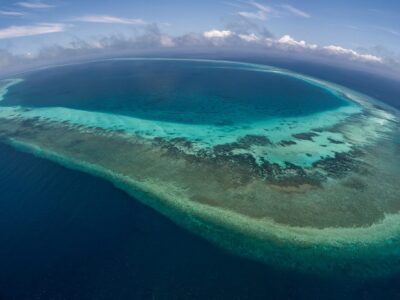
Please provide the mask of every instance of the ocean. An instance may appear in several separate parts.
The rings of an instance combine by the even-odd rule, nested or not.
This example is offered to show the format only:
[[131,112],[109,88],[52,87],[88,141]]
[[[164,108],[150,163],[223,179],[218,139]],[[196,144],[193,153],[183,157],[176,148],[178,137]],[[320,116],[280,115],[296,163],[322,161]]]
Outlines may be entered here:
[[[166,217],[138,201],[106,180],[64,167],[45,159],[18,150],[0,142],[0,299],[240,299],[400,299],[400,275],[393,274],[375,279],[352,278],[338,273],[334,277],[286,270],[253,260],[237,256],[180,227]],[[254,122],[266,117],[283,118],[299,117],[312,118],[316,114],[350,106],[341,95],[335,95],[314,86],[301,84],[291,78],[261,77],[255,72],[249,75],[247,71],[227,72],[224,68],[208,70],[204,80],[204,72],[194,73],[182,65],[179,72],[168,62],[144,68],[142,74],[135,73],[143,62],[120,63],[119,71],[109,72],[111,62],[96,63],[90,70],[82,66],[71,66],[64,69],[53,69],[24,75],[26,81],[12,87],[1,106],[24,105],[36,109],[59,106],[69,109],[82,109],[101,114],[105,112],[160,122],[175,122],[186,126],[245,127],[246,122]],[[259,93],[261,86],[272,86],[268,93],[277,96],[272,98],[272,108],[263,101],[268,94]],[[213,98],[213,106],[201,103],[201,97]],[[302,94],[310,96],[303,99],[292,90],[304,89]],[[279,100],[283,93],[289,101],[283,102]],[[232,94],[221,93],[229,88]],[[204,85],[198,84],[200,76]],[[140,103],[145,94],[148,98]],[[133,80],[137,85],[129,85]],[[164,101],[172,98],[177,101]],[[174,69],[175,75],[169,76]],[[286,91],[285,86],[292,87]]]

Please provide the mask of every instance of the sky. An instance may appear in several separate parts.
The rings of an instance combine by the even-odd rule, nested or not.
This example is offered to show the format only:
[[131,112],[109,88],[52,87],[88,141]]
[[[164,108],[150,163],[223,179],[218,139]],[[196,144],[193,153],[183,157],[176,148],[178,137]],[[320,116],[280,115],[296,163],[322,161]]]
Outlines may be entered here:
[[0,0],[0,68],[11,62],[14,56],[33,57],[44,49],[53,47],[76,48],[82,47],[95,49],[109,47],[111,43],[138,44],[143,45],[144,41],[150,46],[156,42],[158,47],[179,47],[191,45],[195,47],[224,46],[237,46],[239,42],[247,47],[260,47],[307,52],[318,55],[331,55],[367,63],[375,62],[391,64],[400,62],[400,0],[334,0],[256,0],[167,0],[48,0],[44,1],[28,0]]

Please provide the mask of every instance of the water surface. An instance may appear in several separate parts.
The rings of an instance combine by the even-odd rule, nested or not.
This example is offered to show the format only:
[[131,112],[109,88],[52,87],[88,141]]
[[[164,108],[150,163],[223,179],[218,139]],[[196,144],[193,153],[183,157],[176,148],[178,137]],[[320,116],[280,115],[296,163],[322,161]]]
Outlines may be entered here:
[[197,124],[229,124],[261,120],[270,117],[285,117],[306,115],[339,107],[349,103],[327,90],[284,75],[257,72],[229,63],[163,60],[144,60],[116,61],[112,60],[80,65],[74,65],[42,70],[26,74],[24,83],[11,87],[2,105],[25,105],[37,107],[62,107],[86,110],[118,113],[153,120]]
[[153,208],[183,227],[230,252],[260,262],[285,274],[303,273],[314,278],[332,278],[326,282],[371,280],[395,275],[400,269],[399,251],[400,245],[400,192],[397,187],[400,170],[397,157],[399,116],[397,111],[367,96],[344,87],[288,71],[265,66],[226,62],[167,60],[146,60],[127,59],[104,61],[46,69],[3,81],[1,88],[0,131],[2,141],[19,149],[108,180],[135,199]]

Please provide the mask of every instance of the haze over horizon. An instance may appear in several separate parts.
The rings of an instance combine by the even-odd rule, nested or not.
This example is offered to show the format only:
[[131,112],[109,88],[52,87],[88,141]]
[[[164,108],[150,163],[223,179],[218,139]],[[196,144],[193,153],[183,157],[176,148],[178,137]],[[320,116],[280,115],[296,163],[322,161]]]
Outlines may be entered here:
[[274,51],[292,57],[311,57],[327,59],[330,63],[348,63],[362,67],[382,68],[399,74],[400,48],[400,4],[396,1],[342,1],[329,2],[300,0],[296,1],[246,1],[242,0],[212,1],[188,1],[176,0],[168,2],[157,0],[147,2],[123,0],[116,2],[87,0],[82,3],[75,0],[23,1],[4,0],[0,5],[0,72],[18,66],[22,68],[28,63],[36,61],[62,60],[65,56],[99,53],[111,53],[122,50],[221,49],[232,49],[261,50],[267,54]]

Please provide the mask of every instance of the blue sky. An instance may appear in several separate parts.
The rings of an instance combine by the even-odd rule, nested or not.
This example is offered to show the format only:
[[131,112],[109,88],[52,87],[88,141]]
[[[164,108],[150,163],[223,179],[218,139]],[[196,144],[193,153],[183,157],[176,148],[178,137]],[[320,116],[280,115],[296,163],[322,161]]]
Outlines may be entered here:
[[[377,1],[367,0],[337,1],[321,0],[255,1],[247,0],[149,0],[145,1],[129,0],[51,0],[43,1],[21,0],[0,0],[0,49],[19,54],[35,53],[40,49],[54,44],[65,45],[78,38],[82,40],[92,40],[111,35],[131,36],[155,23],[162,34],[169,37],[183,36],[192,32],[200,34],[214,30],[217,38],[222,39],[240,32],[244,21],[245,25],[244,32],[247,36],[241,36],[242,40],[260,40],[260,36],[277,41],[281,40],[280,44],[314,51],[313,44],[328,52],[344,53],[344,49],[377,56],[382,55],[391,56],[397,60],[400,55],[400,0],[385,0]],[[351,52],[346,52],[355,57]]]

